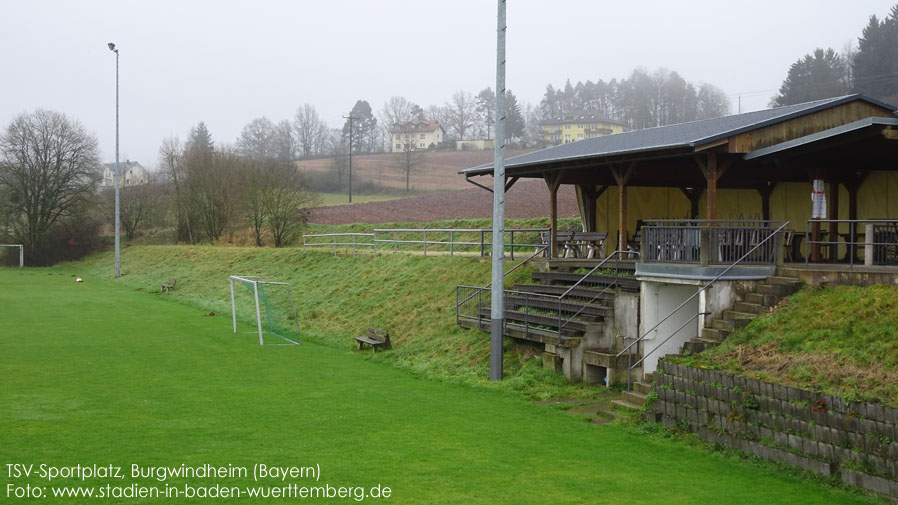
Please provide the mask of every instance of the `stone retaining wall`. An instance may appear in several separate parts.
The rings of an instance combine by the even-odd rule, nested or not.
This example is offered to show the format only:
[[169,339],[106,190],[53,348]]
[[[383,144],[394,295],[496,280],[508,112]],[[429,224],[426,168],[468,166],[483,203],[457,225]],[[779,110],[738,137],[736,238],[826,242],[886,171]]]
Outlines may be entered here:
[[673,363],[662,359],[654,376],[653,392],[658,395],[650,407],[656,420],[669,427],[685,427],[707,440],[771,460],[785,463],[827,476],[835,475],[845,482],[898,500],[898,409],[864,402],[849,402],[839,397],[732,375],[721,371],[701,369]]

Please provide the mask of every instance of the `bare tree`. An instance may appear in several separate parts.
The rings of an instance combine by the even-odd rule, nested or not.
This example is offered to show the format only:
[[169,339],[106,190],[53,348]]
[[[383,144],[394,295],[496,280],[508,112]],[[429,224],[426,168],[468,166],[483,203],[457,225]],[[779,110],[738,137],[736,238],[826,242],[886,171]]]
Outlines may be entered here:
[[242,130],[236,144],[239,151],[242,155],[248,158],[255,159],[276,158],[277,154],[275,148],[276,128],[274,123],[266,117],[259,117],[249,122]]
[[476,109],[476,103],[473,97],[470,93],[460,90],[453,94],[450,102],[446,104],[448,124],[455,133],[459,140],[464,140],[467,132],[474,126],[477,114]]
[[190,224],[190,215],[188,207],[187,191],[188,187],[187,182],[186,163],[184,163],[184,152],[178,138],[172,137],[164,139],[159,151],[162,172],[171,180],[174,189],[176,222],[176,240],[194,242]]
[[9,222],[8,228],[15,239],[31,250],[40,248],[51,227],[80,210],[91,197],[99,175],[99,156],[96,138],[85,130],[81,124],[59,112],[39,109],[32,113],[24,113],[14,118],[0,137],[0,188],[4,197],[2,204]]
[[481,124],[485,129],[485,138],[490,140],[492,134],[494,123],[495,125],[496,98],[496,94],[489,86],[479,92],[476,98],[476,110],[478,117],[478,124]]
[[301,157],[308,158],[316,154],[323,154],[323,150],[326,149],[325,140],[328,129],[326,124],[319,116],[314,106],[307,103],[298,108],[294,118],[293,126],[299,151]]
[[306,220],[306,210],[314,206],[318,202],[317,195],[310,188],[302,174],[292,164],[276,163],[269,163],[264,166],[264,209],[266,221],[274,242],[275,247],[282,247],[293,239],[301,226]]
[[399,123],[399,126],[393,130],[394,137],[398,137],[398,141],[394,138],[394,149],[395,165],[400,171],[404,173],[406,182],[406,193],[410,192],[410,177],[412,173],[418,170],[425,154],[426,148],[420,147],[418,136],[420,131],[413,128],[411,124],[407,123]]
[[297,148],[297,144],[294,135],[291,123],[286,119],[279,122],[275,127],[273,140],[272,151],[277,160],[284,162],[292,162],[296,160]]

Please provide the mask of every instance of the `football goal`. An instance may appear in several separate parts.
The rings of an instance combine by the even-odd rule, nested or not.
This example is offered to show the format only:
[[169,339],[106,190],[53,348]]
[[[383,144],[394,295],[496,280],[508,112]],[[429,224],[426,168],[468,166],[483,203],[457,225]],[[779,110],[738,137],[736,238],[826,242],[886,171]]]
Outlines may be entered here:
[[17,244],[0,244],[0,249],[9,248],[18,248],[18,260],[19,266],[21,269],[24,265],[24,250],[23,245]]
[[[231,299],[233,330],[237,334],[237,315],[238,311],[242,313],[250,312],[254,317],[260,345],[297,345],[301,343],[301,337],[292,289],[288,283],[280,282],[263,281],[260,276],[241,276],[231,275],[229,279]],[[271,335],[280,340],[270,338],[266,341],[265,335]]]

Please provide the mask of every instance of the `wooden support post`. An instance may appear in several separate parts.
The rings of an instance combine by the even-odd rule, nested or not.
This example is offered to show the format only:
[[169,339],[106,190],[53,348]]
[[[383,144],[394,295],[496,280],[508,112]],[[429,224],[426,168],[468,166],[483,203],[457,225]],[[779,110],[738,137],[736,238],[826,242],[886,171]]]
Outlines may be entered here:
[[735,162],[736,158],[729,158],[718,164],[718,154],[714,152],[707,152],[705,159],[700,155],[695,156],[696,161],[703,173],[707,182],[707,198],[706,219],[711,220],[717,219],[717,189],[719,180],[730,166]]
[[549,259],[557,257],[557,219],[558,215],[557,208],[557,191],[560,185],[561,175],[559,171],[554,173],[545,173],[544,175],[550,194],[550,213],[551,219],[550,246]]
[[771,220],[770,203],[770,197],[777,183],[772,181],[767,183],[767,185],[760,186],[756,188],[760,195],[762,200],[762,218],[765,222]]
[[628,216],[627,191],[628,183],[636,168],[636,163],[634,162],[625,167],[621,166],[611,166],[611,172],[615,179],[618,186],[619,194],[619,213],[617,250],[625,251],[627,247],[628,233],[627,226]]
[[[829,207],[827,219],[839,220],[839,182],[835,180],[830,180],[829,185],[831,194],[827,203]],[[838,261],[839,223],[831,222],[829,232],[830,262]],[[852,248],[849,245],[849,250]]]
[[701,188],[682,188],[681,186],[680,190],[687,198],[690,202],[690,219],[699,219],[699,204],[701,195],[705,189]]

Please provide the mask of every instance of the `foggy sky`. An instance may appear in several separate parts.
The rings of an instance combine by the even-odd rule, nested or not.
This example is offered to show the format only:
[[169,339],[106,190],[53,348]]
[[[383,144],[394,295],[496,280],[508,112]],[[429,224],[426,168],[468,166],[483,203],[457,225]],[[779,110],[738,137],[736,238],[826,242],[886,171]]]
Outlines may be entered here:
[[[356,100],[365,98],[376,112],[390,96],[401,95],[423,107],[446,102],[459,88],[474,94],[487,86],[495,87],[496,4],[494,0],[409,1],[313,0],[195,1],[50,1],[0,0],[0,127],[20,113],[44,107],[64,112],[98,136],[104,161],[114,160],[115,96],[115,58],[105,44],[115,42],[121,53],[121,157],[155,168],[159,143],[170,134],[184,138],[191,125],[205,120],[216,143],[233,143],[245,123],[263,114],[274,121],[292,119],[299,105],[311,102],[331,127],[339,127]],[[765,108],[785,77],[789,64],[820,46],[839,50],[856,41],[871,14],[883,17],[897,0],[737,1],[582,1],[508,0],[508,85],[522,101],[538,104],[547,84],[627,77],[635,67],[676,69],[689,82],[715,84],[731,95],[734,113],[741,93],[743,111]]]

